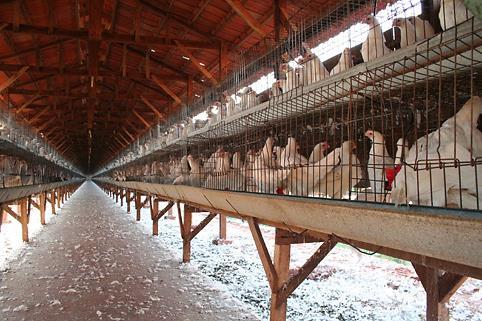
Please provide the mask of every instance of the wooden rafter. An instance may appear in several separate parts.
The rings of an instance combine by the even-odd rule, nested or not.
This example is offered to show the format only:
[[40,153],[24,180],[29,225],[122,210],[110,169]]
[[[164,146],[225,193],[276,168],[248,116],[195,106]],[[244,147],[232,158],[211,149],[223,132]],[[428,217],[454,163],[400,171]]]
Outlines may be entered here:
[[25,108],[29,106],[40,97],[37,95],[34,96],[27,100],[19,107],[14,111],[17,113],[17,114],[22,112]]
[[146,128],[149,128],[151,126],[149,122],[135,110],[133,109],[132,108],[132,113],[144,124]]
[[154,82],[165,92],[178,104],[179,104],[182,102],[180,98],[167,86],[164,82],[155,75],[152,75],[151,77]]
[[[3,28],[0,32],[20,33],[24,34],[50,36],[55,37],[59,37],[65,40],[74,39],[87,41],[93,39],[92,34],[84,30],[80,30],[57,28],[53,28],[52,32],[49,32],[49,27],[21,24],[16,31],[12,23],[7,23],[7,26]],[[109,43],[132,44],[154,48],[176,47],[175,40],[181,40],[171,37],[161,37],[145,35],[137,36],[128,34],[112,33],[102,33],[96,40]],[[218,46],[218,42],[211,42],[191,40],[182,40],[185,47],[193,49],[216,50]],[[1,24],[5,22],[0,22]]]
[[0,85],[0,93],[7,88],[9,88],[14,82],[28,71],[29,67],[25,66],[24,66]]
[[241,1],[237,0],[225,0],[248,25],[257,33],[262,37],[268,33],[269,33],[269,29],[256,20],[250,13],[242,4]]
[[140,97],[141,99],[144,103],[147,106],[155,113],[157,118],[161,119],[165,119],[165,115],[160,112],[150,101],[143,96],[141,95]]
[[178,46],[178,47],[185,56],[189,57],[192,62],[196,68],[202,72],[204,76],[208,78],[214,85],[218,85],[218,82],[215,78],[201,63],[186,47],[184,47],[182,43],[175,40],[177,41],[175,41]]

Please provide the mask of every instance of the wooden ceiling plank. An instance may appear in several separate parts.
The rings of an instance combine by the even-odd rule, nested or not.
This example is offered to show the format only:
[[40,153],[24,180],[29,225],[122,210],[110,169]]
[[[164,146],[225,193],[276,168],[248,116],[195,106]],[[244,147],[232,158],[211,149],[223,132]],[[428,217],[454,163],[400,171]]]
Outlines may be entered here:
[[178,46],[178,47],[185,56],[189,57],[192,62],[197,69],[202,72],[204,76],[208,78],[214,85],[218,85],[218,82],[214,76],[209,72],[193,54],[180,42],[176,40],[175,41]]
[[8,88],[19,78],[26,73],[29,69],[29,67],[27,66],[23,66],[23,67],[1,84],[0,85],[0,93],[7,88]]
[[256,32],[262,37],[268,33],[269,29],[256,20],[249,12],[241,3],[241,1],[237,0],[225,0],[248,25]]
[[164,82],[155,75],[152,75],[151,78],[155,83],[171,97],[176,103],[180,104],[182,101]]

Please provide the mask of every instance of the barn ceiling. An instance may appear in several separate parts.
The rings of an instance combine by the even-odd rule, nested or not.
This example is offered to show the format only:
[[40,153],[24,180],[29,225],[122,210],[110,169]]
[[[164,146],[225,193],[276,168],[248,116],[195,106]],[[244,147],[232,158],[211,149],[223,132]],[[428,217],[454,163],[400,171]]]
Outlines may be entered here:
[[194,95],[200,95],[206,87],[217,86],[227,75],[232,62],[243,52],[264,40],[274,38],[275,8],[279,4],[281,15],[278,25],[283,38],[295,22],[319,15],[340,1],[305,0],[99,0],[0,0],[0,96],[2,108],[9,109],[12,116],[28,125],[45,138],[67,159],[86,172],[92,172],[113,158],[123,149],[154,125],[165,120],[184,104],[190,104]]

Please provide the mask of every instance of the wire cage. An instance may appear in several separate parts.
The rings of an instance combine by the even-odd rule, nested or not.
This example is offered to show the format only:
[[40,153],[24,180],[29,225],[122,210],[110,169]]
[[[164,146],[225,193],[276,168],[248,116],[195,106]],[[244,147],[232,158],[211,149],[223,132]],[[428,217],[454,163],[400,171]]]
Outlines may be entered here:
[[78,176],[75,168],[64,160],[52,147],[45,143],[43,137],[38,135],[18,122],[6,111],[0,109],[0,188],[6,188],[56,182],[66,180]]
[[[363,1],[347,1],[321,19],[309,23],[303,22],[282,44],[275,47],[266,55],[240,67],[218,88],[211,89],[202,99],[183,111],[184,119],[170,123],[161,148],[147,158],[125,162],[123,168],[134,168],[142,164],[151,169],[149,181],[167,184],[181,184],[224,190],[356,201],[459,208],[481,210],[482,134],[479,119],[482,109],[482,23],[457,0],[438,8],[430,1],[378,1],[376,8]],[[153,171],[153,167],[167,169]]]

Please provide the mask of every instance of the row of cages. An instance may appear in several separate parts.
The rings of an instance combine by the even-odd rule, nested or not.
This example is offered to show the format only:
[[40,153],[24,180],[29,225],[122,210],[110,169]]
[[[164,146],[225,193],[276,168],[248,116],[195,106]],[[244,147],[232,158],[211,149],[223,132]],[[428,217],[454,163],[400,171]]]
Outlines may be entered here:
[[41,184],[51,183],[69,180],[77,176],[72,172],[37,157],[35,158],[28,159],[17,156],[15,156],[4,154],[0,150],[0,189]]
[[[482,109],[482,52],[481,47],[482,31],[478,22],[463,5],[451,10],[443,0],[440,9],[421,1],[422,15],[416,19],[392,17],[392,26],[406,25],[414,19],[414,26],[432,26],[435,33],[442,30],[452,30],[460,22],[466,26],[464,33],[456,31],[451,39],[442,38],[435,45],[423,39],[424,46],[418,45],[405,55],[391,60],[386,57],[389,53],[378,54],[378,44],[387,45],[386,34],[372,15],[374,24],[359,49],[364,62],[364,52],[375,53],[374,61],[382,58],[384,63],[352,73],[348,70],[338,72],[345,76],[312,88],[304,84],[305,79],[317,74],[318,67],[285,68],[285,84],[276,81],[270,91],[274,93],[293,79],[299,79],[300,85],[306,86],[301,95],[283,93],[285,89],[265,108],[238,115],[234,120],[220,121],[198,135],[180,134],[182,139],[153,153],[109,170],[106,175],[118,181],[132,180],[166,184],[179,184],[223,190],[304,197],[481,210],[482,204],[480,194],[482,190],[482,134],[479,119]],[[158,133],[138,144],[131,154],[150,145],[165,146],[171,132]],[[302,40],[298,49],[304,48],[305,55],[313,54]],[[314,61],[320,56],[316,55],[300,65]],[[216,115],[223,115],[223,103]],[[398,28],[406,34],[411,28]],[[289,92],[297,92],[297,88],[288,88]],[[350,55],[355,56],[354,48],[350,48]],[[405,39],[392,30],[392,35]],[[420,44],[418,37],[412,41]],[[452,5],[461,3],[452,0]],[[229,101],[224,104],[229,110]],[[313,82],[322,81],[314,77]]]
[[[144,136],[139,139],[113,162],[109,167],[117,166],[148,154],[180,139],[186,139],[200,130],[230,119],[263,103],[275,104],[286,97],[338,75],[348,72],[354,67],[392,55],[397,52],[429,40],[458,25],[470,22],[477,26],[479,20],[465,7],[462,0],[445,1],[419,0],[385,0],[376,2],[376,6],[366,0],[348,0],[343,2],[323,18],[300,22],[288,35],[287,40],[259,58],[259,48],[253,48],[237,58],[231,74],[218,86],[207,89],[191,106],[184,106],[176,115],[171,115],[168,121],[155,127]],[[474,27],[474,34],[479,31]],[[456,44],[452,49],[457,51]]]
[[0,109],[0,143],[4,142],[7,144],[16,146],[20,150],[35,154],[70,170],[74,170],[76,169],[57,153],[57,151],[44,140],[43,134],[37,134],[28,128],[19,124],[8,110],[4,110]]

